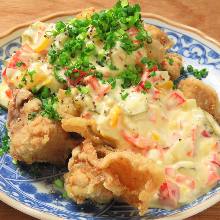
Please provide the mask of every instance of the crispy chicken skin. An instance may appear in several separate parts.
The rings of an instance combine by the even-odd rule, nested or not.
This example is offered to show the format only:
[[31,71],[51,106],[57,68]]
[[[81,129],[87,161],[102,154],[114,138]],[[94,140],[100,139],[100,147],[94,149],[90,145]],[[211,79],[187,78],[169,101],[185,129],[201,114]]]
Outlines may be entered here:
[[49,162],[55,164],[64,164],[69,154],[75,145],[78,144],[77,141],[71,139],[68,133],[64,132],[61,127],[59,122],[56,122],[44,117],[39,114],[32,120],[28,120],[28,114],[34,112],[38,113],[41,109],[41,101],[38,99],[33,97],[32,93],[24,89],[22,89],[13,91],[13,99],[10,101],[8,109],[8,116],[7,125],[11,141],[10,148],[10,153],[14,159],[30,164],[37,162]]
[[214,89],[200,80],[190,77],[188,78],[180,81],[179,88],[182,91],[186,98],[195,99],[199,107],[211,114],[217,121],[219,124],[220,122],[220,106],[218,96]]
[[102,145],[98,145],[94,147],[90,141],[86,140],[81,145],[73,150],[71,159],[70,159],[68,167],[69,171],[64,177],[65,181],[65,188],[69,196],[78,203],[82,203],[86,199],[91,199],[97,202],[102,203],[108,202],[113,198],[118,198],[134,206],[139,209],[140,214],[144,214],[148,207],[150,201],[163,181],[163,173],[159,167],[156,164],[139,154],[136,154],[130,151],[115,151],[112,149]]

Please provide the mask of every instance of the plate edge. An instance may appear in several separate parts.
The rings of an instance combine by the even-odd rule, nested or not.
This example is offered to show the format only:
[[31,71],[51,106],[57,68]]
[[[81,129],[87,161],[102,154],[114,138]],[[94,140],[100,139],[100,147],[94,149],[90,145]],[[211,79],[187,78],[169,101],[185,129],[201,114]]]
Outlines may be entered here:
[[46,212],[43,212],[30,207],[12,198],[6,194],[4,192],[0,191],[0,200],[4,203],[17,210],[18,210],[23,213],[36,218],[38,219],[47,220],[62,220],[64,219],[53,215]]
[[[175,21],[173,21],[160,15],[149,13],[142,12],[142,17],[157,19],[163,22],[178,28],[180,28],[198,35],[208,41],[212,43],[216,46],[220,48],[220,42],[219,42],[202,31],[198,30],[197,28],[191,27]],[[50,20],[57,17],[66,16],[76,15],[82,11],[82,9],[77,9],[79,10],[62,11],[58,12],[42,17],[32,20],[28,22],[17,25],[4,32],[0,33],[0,39],[6,38],[7,37],[19,29],[27,27],[32,23],[36,21],[45,21]]]

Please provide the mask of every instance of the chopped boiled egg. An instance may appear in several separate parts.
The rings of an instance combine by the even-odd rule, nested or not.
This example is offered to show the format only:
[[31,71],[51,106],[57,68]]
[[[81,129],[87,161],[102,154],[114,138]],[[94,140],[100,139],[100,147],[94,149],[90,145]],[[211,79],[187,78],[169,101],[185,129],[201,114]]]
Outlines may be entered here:
[[26,44],[30,46],[36,53],[40,53],[48,49],[52,42],[52,38],[45,37],[45,33],[53,28],[53,25],[51,25],[44,23],[40,22],[36,22],[30,26],[22,35],[22,40],[23,44]]

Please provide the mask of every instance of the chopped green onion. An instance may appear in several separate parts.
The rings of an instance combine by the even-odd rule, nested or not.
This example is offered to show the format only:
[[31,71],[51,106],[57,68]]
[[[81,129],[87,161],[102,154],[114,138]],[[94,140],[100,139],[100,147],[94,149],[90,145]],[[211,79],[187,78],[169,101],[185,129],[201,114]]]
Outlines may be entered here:
[[143,57],[141,60],[141,63],[146,64],[148,63],[148,61],[147,57]]
[[194,69],[192,65],[188,65],[187,67],[187,71],[191,73],[195,72],[194,71]]
[[169,65],[173,65],[174,61],[173,58],[167,58]]
[[57,81],[61,83],[66,83],[66,78],[65,80],[64,76],[63,76],[58,72],[59,71],[55,69],[54,71],[54,75]]
[[68,87],[65,92],[66,95],[70,95],[71,93],[71,89],[72,88]]
[[34,70],[30,70],[32,71],[28,70],[27,72],[30,77],[30,82],[33,82],[33,75],[37,72]]
[[16,165],[18,164],[18,161],[15,159],[13,159],[12,162],[15,166]]
[[51,92],[49,88],[45,87],[43,87],[42,89],[35,94],[41,101],[42,103],[41,110],[40,114],[44,117],[46,117],[52,120],[58,121],[62,119],[61,118],[58,113],[56,109],[57,104],[58,100],[57,96]]
[[114,89],[116,86],[116,79],[112,77],[111,77],[107,80],[108,82],[111,86],[111,89]]
[[144,87],[144,88],[149,89],[153,86],[152,85],[150,81],[146,81]]
[[123,93],[122,91],[121,96],[122,100],[125,100],[128,96],[129,94],[127,92]]
[[156,72],[154,71],[150,73],[149,76],[151,77],[155,77],[156,76]]
[[59,189],[63,189],[64,187],[64,183],[62,179],[56,179],[53,183],[55,187],[57,187]]
[[16,64],[17,67],[20,67],[25,64],[21,61],[18,61]]
[[89,93],[89,88],[85,86],[77,86],[77,89],[81,92],[79,93],[85,94]]
[[68,199],[69,198],[67,192],[65,190],[62,195],[62,196],[64,199]]

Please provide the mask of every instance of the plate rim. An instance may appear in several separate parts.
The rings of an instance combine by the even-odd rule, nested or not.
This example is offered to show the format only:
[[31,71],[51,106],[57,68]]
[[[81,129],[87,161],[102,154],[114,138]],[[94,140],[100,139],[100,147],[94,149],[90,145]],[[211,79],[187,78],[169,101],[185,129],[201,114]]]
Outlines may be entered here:
[[[6,204],[30,216],[32,216],[38,219],[53,220],[61,220],[64,219],[52,214],[35,209],[23,204],[20,202],[10,197],[2,191],[0,191],[0,200]],[[210,43],[214,44],[220,51],[220,42],[209,36],[205,33],[193,27],[188,26],[175,21],[173,21],[160,15],[149,13],[142,12],[143,18],[149,18],[154,19],[177,28],[182,29],[189,32],[197,35]],[[5,39],[16,32],[27,27],[31,24],[36,21],[46,21],[51,20],[55,18],[75,15],[81,12],[83,9],[78,9],[76,10],[62,11],[54,13],[17,25],[1,33],[0,34],[0,41]],[[184,219],[197,214],[207,209],[215,204],[220,201],[220,192],[217,193],[204,202],[201,203],[192,208],[190,211],[186,210],[180,213],[175,214],[165,217],[160,218],[157,220],[177,220]]]
[[[195,34],[199,35],[199,36],[220,48],[220,42],[219,42],[215,39],[211,37],[207,34],[205,32],[201,31],[198,29],[172,20],[163,16],[152,13],[149,13],[143,12],[141,13],[144,18],[152,18],[163,22],[169,25],[173,26],[177,28],[183,29],[187,31],[192,32]],[[82,9],[76,9],[78,10],[61,11],[50,14],[46,16],[40,17],[32,20],[15,26],[1,33],[0,32],[0,37],[1,41],[2,39],[7,37],[12,34],[16,31],[23,28],[27,27],[31,24],[36,21],[45,21],[50,20],[57,17],[68,16],[75,15],[83,11]]]

